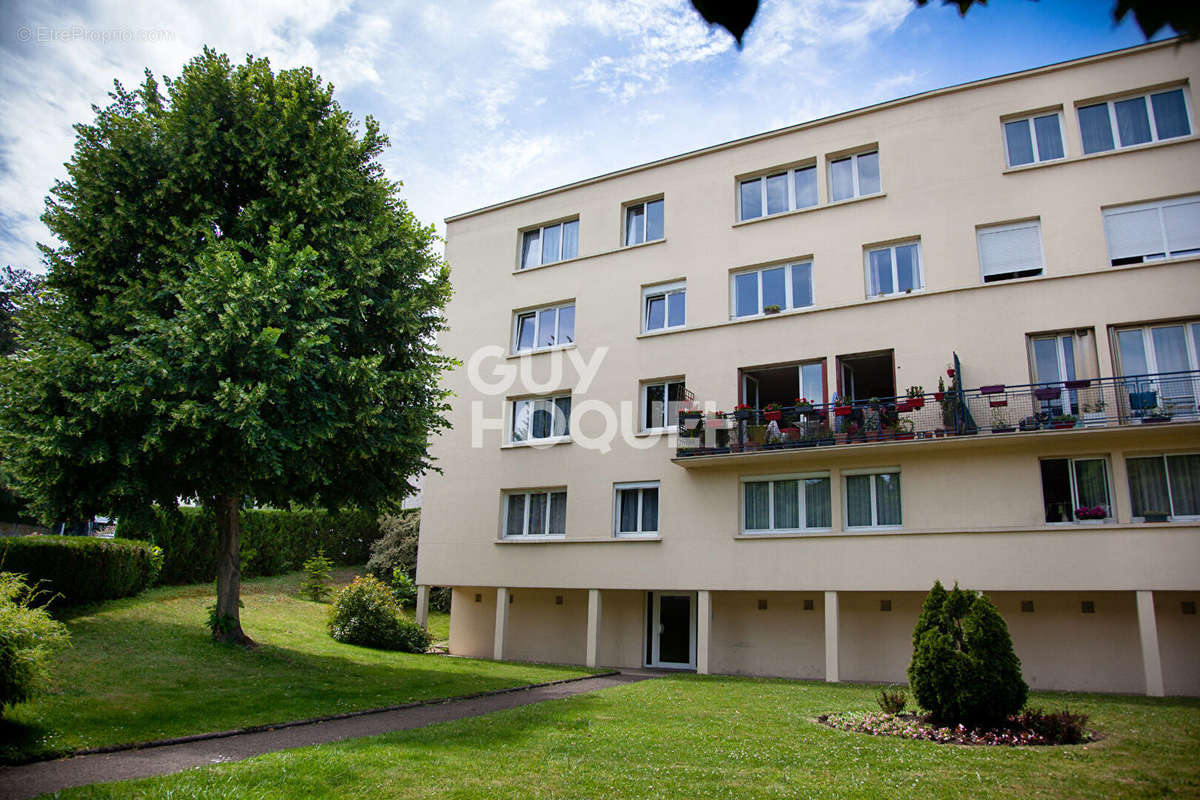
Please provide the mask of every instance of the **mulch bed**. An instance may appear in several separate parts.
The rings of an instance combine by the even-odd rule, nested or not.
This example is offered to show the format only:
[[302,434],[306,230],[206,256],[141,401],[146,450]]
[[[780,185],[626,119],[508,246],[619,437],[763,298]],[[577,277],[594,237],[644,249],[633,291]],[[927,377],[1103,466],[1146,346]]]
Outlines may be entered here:
[[[895,736],[911,740],[922,740],[945,744],[1008,746],[1044,746],[1061,744],[1023,725],[1011,716],[1007,727],[970,728],[960,724],[953,727],[943,727],[930,722],[928,715],[909,713],[892,714],[880,712],[846,712],[823,714],[817,717],[818,722],[836,729],[882,736]],[[1081,742],[1085,744],[1098,738],[1094,732],[1088,731]]]

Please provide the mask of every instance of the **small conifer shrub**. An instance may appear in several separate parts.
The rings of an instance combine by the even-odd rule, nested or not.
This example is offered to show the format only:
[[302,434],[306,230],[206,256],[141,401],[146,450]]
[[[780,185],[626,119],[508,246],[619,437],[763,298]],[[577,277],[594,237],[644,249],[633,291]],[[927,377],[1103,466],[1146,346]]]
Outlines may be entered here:
[[1010,715],[1018,713],[1026,702],[1028,690],[1004,620],[989,599],[978,592],[960,589],[957,585],[947,593],[940,581],[935,583],[925,600],[913,637],[914,652],[907,675],[915,700],[930,713],[934,721],[944,724],[986,725],[1003,723]]
[[317,553],[304,562],[303,569],[305,576],[300,588],[300,595],[308,599],[317,602],[323,601],[329,597],[332,591],[329,585],[332,577],[333,562],[325,556],[323,549],[319,549]]

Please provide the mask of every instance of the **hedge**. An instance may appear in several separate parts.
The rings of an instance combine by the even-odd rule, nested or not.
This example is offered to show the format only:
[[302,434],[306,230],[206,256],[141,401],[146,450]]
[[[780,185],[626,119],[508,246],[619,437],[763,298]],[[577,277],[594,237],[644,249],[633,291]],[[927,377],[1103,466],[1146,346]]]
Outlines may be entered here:
[[[381,535],[376,516],[370,512],[354,510],[331,513],[319,510],[286,510],[252,509],[241,512],[241,577],[246,578],[275,575],[299,569],[305,560],[321,549],[335,563],[349,565],[366,563],[372,543]],[[175,511],[161,510],[120,519],[117,532],[123,537],[151,542],[163,549],[165,561],[160,579],[161,584],[179,584],[209,582],[216,578],[217,533],[214,514],[201,509],[186,508]]]
[[135,595],[152,584],[158,576],[162,558],[150,544],[138,541],[84,537],[42,536],[0,537],[0,566],[4,571],[25,574],[28,583],[43,592],[38,599],[54,606],[77,605]]

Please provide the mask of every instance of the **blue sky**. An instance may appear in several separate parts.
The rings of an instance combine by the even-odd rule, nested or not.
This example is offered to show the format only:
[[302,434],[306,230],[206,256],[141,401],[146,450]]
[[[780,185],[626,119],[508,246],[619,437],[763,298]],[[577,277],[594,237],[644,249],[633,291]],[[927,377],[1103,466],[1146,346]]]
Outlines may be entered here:
[[308,64],[336,85],[338,100],[358,118],[373,114],[392,138],[383,162],[418,219],[442,228],[443,217],[560,184],[724,141],[925,90],[1138,44],[1145,40],[1131,18],[1114,27],[1108,3],[1083,0],[997,0],[960,18],[956,9],[933,5],[919,9],[909,0],[764,0],[740,53],[723,30],[709,29],[684,0],[463,0],[364,3],[351,0],[159,0],[91,2],[32,1],[5,4],[0,26],[0,263],[41,270],[34,242],[51,240],[39,219],[45,195],[72,151],[73,123],[91,118],[90,104],[104,104],[113,77],[133,85],[145,68],[171,76],[206,43],[239,59],[247,53],[269,57],[276,69]]

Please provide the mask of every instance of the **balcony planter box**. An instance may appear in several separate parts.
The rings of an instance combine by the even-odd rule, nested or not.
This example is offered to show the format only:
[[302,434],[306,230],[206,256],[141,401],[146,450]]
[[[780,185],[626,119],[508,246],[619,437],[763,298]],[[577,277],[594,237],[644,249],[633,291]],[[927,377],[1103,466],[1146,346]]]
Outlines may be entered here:
[[909,398],[908,403],[912,410],[918,410],[924,407],[925,403],[925,398],[922,396],[918,397]]
[[1160,415],[1157,414],[1153,415],[1149,415],[1141,418],[1141,424],[1159,424],[1171,422],[1172,416],[1170,415]]
[[781,421],[782,417],[782,411],[775,410],[777,411],[764,411],[763,414],[766,421]]
[[677,440],[678,450],[686,450],[699,449],[702,445],[702,439],[699,437],[679,437]]
[[1107,420],[1104,412],[1086,412],[1081,415],[1082,427],[1101,427],[1106,425]]
[[1064,382],[1067,389],[1080,389],[1090,387],[1091,379],[1078,379],[1076,380],[1070,380]]
[[754,413],[755,413],[753,409],[740,409],[734,411],[734,418],[740,421],[751,419]]
[[815,439],[814,441],[817,446],[831,446],[835,444],[835,439],[831,436]]
[[910,401],[901,401],[897,403],[896,410],[899,412],[907,412],[912,411],[914,407]]
[[835,416],[849,416],[852,410],[850,406],[836,406],[835,409]]
[[802,404],[794,407],[794,411],[798,414],[805,415],[813,413],[813,406],[810,404]]
[[937,402],[942,402],[944,399],[944,392],[935,392],[933,396]]
[[1168,514],[1152,512],[1146,511],[1143,515],[1143,520],[1148,523],[1163,523],[1168,521]]
[[1037,417],[1032,416],[1024,418],[1019,424],[1020,431],[1032,431],[1037,430],[1041,427]]
[[1052,422],[1052,427],[1057,430],[1070,429],[1076,426],[1076,422]]
[[698,415],[681,415],[680,420],[680,424],[683,429],[690,430],[694,430],[699,428],[702,421],[702,417]]
[[946,433],[945,428],[937,428],[934,432],[935,438],[941,438],[945,437]]
[[791,442],[800,441],[803,437],[803,431],[798,428],[792,427],[790,428],[785,428],[783,432],[787,440]]
[[1061,395],[1061,390],[1055,386],[1050,388],[1040,388],[1034,390],[1034,394],[1037,399],[1042,401],[1057,400]]
[[1017,429],[1011,426],[998,426],[990,428],[992,433],[1008,433],[1013,432]]
[[733,421],[725,418],[714,418],[705,421],[705,426],[708,428],[720,430],[727,430],[733,427]]
[[911,440],[915,438],[915,433],[911,432],[897,432],[893,435],[896,440]]
[[998,385],[987,385],[979,387],[979,392],[984,395],[991,394],[999,394],[1005,392],[1005,385],[1000,384]]
[[998,400],[993,400],[989,401],[989,406],[995,408],[1000,407],[1004,407],[1008,405],[1007,399],[1000,399]]

